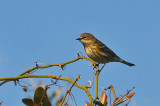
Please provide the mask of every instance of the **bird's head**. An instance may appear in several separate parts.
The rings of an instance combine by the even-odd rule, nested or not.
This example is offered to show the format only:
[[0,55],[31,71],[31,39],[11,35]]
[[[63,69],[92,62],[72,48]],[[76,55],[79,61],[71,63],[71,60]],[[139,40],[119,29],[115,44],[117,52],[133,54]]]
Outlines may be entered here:
[[95,38],[92,34],[88,33],[83,33],[79,36],[80,37],[75,40],[79,40],[83,45],[87,45],[92,43],[93,41],[94,43]]

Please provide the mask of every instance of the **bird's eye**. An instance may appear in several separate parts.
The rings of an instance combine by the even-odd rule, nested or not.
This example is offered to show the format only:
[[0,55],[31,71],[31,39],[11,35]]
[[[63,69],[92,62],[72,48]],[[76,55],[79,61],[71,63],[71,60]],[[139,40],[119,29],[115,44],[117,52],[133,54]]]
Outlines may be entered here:
[[88,37],[84,36],[83,39],[87,38]]

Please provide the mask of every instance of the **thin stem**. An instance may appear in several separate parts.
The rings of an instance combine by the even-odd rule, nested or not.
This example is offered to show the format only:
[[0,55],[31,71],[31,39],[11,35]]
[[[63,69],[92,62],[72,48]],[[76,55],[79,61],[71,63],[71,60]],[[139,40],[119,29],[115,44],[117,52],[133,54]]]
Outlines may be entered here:
[[60,106],[62,106],[63,102],[64,104],[65,99],[68,94],[68,89],[66,93],[65,94],[65,95],[62,100]]
[[108,86],[110,87],[104,89],[104,90],[111,89],[115,100],[117,100],[116,94],[114,89],[113,85]]
[[102,70],[106,64],[105,63],[99,71],[99,66],[96,66],[97,71],[96,72],[96,84],[95,97],[94,102],[95,100],[95,103],[98,98],[98,83],[99,75]]
[[61,104],[63,104],[65,99],[68,93],[69,95],[71,91],[71,90],[75,84],[80,78],[80,75],[78,75],[78,76],[70,88],[71,89],[68,89],[60,105],[61,106],[63,105]]
[[117,99],[115,91],[113,85],[111,85],[107,88],[103,90],[111,89],[114,97],[114,100],[112,104],[110,105],[113,106],[114,106]]
[[124,97],[130,93],[130,91],[131,91],[136,87],[132,87],[131,89],[127,91],[124,95],[119,98],[115,103],[116,104],[121,101],[119,100],[122,100],[123,98]]
[[98,79],[100,71],[99,72],[99,67],[97,65],[96,69],[97,67],[96,76],[96,88],[95,93],[95,97],[94,101],[96,101],[98,98]]

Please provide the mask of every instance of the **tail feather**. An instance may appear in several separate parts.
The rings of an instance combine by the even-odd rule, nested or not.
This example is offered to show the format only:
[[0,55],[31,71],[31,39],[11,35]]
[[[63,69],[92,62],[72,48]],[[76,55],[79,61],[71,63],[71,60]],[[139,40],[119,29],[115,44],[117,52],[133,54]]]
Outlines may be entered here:
[[123,63],[129,66],[135,66],[135,64],[128,62],[124,60],[121,60],[121,63]]

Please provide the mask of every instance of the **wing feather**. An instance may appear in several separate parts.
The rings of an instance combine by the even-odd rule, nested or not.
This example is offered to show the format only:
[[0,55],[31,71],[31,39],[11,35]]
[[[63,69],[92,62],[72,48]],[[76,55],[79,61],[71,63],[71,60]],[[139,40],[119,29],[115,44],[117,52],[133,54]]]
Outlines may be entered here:
[[113,51],[100,41],[97,42],[97,48],[99,49],[96,49],[102,53],[100,54],[102,54],[108,59],[112,59],[117,57],[118,58],[119,58]]

